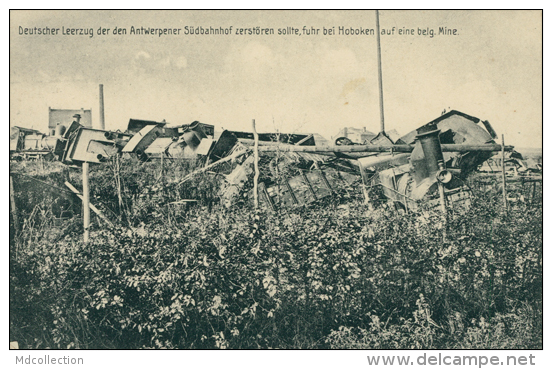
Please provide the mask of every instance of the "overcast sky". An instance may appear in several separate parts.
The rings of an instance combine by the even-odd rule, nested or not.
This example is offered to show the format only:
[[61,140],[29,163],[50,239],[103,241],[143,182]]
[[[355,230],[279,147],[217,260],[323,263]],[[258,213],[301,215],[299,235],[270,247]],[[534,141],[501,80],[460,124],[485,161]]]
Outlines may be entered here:
[[[344,126],[379,130],[379,115],[376,35],[323,35],[323,28],[376,29],[375,11],[69,11],[11,11],[10,16],[10,124],[47,131],[48,108],[69,109],[91,108],[94,125],[99,121],[98,84],[104,84],[106,130],[125,129],[130,118],[144,119],[184,124],[197,120],[214,125],[219,129],[250,130],[253,117],[260,132],[317,132],[329,138]],[[380,28],[392,34],[381,37],[386,130],[395,129],[403,134],[439,116],[444,109],[455,109],[491,122],[497,132],[505,134],[506,143],[522,147],[540,147],[542,139],[542,20],[540,11],[390,11],[380,11]],[[129,35],[130,27],[181,28],[180,35]],[[184,35],[185,27],[232,28],[232,35]],[[278,35],[278,28],[296,27],[301,34],[304,27],[320,29],[317,35]],[[274,28],[275,35],[235,35],[236,28]],[[33,28],[60,28],[57,35],[20,35],[20,29]],[[457,35],[419,36],[418,29],[438,31],[439,26],[457,30]],[[92,29],[95,35],[63,35],[62,27]],[[126,29],[127,35],[112,35],[115,27]],[[415,35],[398,35],[403,28],[414,30]],[[99,27],[111,29],[107,35],[96,34]]]

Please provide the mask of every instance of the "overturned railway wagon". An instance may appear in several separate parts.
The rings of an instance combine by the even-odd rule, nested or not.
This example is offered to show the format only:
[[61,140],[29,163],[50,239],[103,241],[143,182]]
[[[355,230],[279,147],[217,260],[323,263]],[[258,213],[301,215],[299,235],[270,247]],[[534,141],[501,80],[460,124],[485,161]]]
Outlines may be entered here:
[[[496,134],[489,123],[472,116],[453,110],[411,132],[394,142],[383,132],[369,145],[356,145],[338,138],[335,146],[318,146],[316,142],[284,143],[279,139],[267,144],[259,142],[262,157],[272,156],[270,168],[279,166],[275,162],[283,157],[289,159],[290,153],[300,157],[304,161],[298,173],[273,181],[269,180],[261,181],[260,190],[262,194],[261,198],[272,208],[291,205],[303,205],[332,193],[331,181],[339,180],[350,185],[356,182],[363,187],[367,196],[366,187],[381,186],[387,199],[404,209],[415,208],[421,201],[443,205],[455,203],[469,204],[469,188],[463,183],[466,177],[492,156],[494,152],[501,150],[501,146],[495,143]],[[251,176],[251,160],[244,159],[237,172],[243,172],[241,177],[230,174],[228,190],[223,196],[227,204],[239,194],[239,189],[244,187],[244,173]],[[228,142],[246,146],[251,145],[250,139],[240,139],[238,134],[233,134],[233,139],[228,141],[223,152],[229,155]],[[251,155],[249,150],[243,155]]]
[[193,158],[199,155],[206,155],[213,144],[214,132],[214,126],[195,121],[190,124],[171,127],[166,127],[166,123],[131,119],[128,126],[127,132],[132,133],[132,137],[122,150],[123,153],[136,154],[140,159],[145,160],[154,157],[185,158]]
[[263,169],[259,182],[260,200],[270,209],[308,204],[333,194],[338,187],[360,185],[367,199],[369,186],[380,186],[386,198],[401,208],[413,209],[421,202],[454,203],[469,203],[469,190],[464,183],[465,178],[503,147],[495,143],[496,134],[490,124],[475,117],[453,110],[401,137],[394,142],[382,131],[366,145],[358,145],[339,137],[333,146],[328,146],[326,142],[318,142],[315,134],[259,133],[256,138],[252,132],[224,131],[215,139],[214,126],[195,121],[190,124],[170,127],[164,122],[130,119],[125,133],[87,128],[75,122],[59,137],[42,135],[37,131],[16,127],[12,128],[10,140],[10,153],[17,153],[38,151],[47,152],[67,164],[77,166],[84,162],[99,164],[116,155],[133,155],[145,160],[160,158],[186,158],[204,157],[205,168],[198,168],[197,173],[219,166],[224,183],[220,193],[221,200],[227,207],[240,202],[250,194],[254,163],[253,146],[257,142]]
[[53,160],[54,159],[62,154],[64,146],[64,141],[61,137],[45,135],[37,130],[15,126],[10,128],[10,158],[15,159],[42,158]]
[[[501,149],[495,145],[496,133],[490,124],[475,117],[453,110],[400,138],[401,141],[414,146],[407,163],[388,169],[380,171],[378,180],[386,196],[404,208],[413,207],[421,200],[431,201],[439,198],[439,187],[441,186],[447,201],[451,203],[469,203],[469,189],[464,183],[465,178],[493,155],[493,151],[481,149],[486,146],[490,148]],[[462,145],[465,150],[443,152],[442,147],[446,145]],[[358,159],[364,167],[368,167],[367,159]]]

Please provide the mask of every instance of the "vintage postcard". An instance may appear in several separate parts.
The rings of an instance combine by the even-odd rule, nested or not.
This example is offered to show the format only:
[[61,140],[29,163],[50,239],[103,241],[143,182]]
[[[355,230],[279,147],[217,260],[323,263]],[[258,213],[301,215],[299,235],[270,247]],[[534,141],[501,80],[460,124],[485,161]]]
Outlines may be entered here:
[[[41,349],[324,349],[399,350],[396,356],[368,353],[369,366],[395,360],[412,365],[523,365],[544,360],[543,347],[543,185],[543,12],[539,10],[235,10],[217,11],[179,10],[19,10],[10,13],[10,348]],[[20,364],[78,364],[100,360],[81,350],[48,356],[30,351],[16,358]],[[410,350],[525,350],[472,355]],[[330,361],[321,357],[312,362],[326,367]]]

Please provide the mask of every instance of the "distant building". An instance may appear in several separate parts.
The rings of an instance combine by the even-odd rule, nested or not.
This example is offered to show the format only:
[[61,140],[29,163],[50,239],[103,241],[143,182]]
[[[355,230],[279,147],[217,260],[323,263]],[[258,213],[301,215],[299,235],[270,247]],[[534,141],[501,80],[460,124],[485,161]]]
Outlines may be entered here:
[[361,128],[347,127],[343,127],[335,136],[331,137],[334,142],[336,138],[345,137],[351,140],[352,142],[362,144],[369,141],[376,136],[376,134],[367,130],[366,131],[366,127]]
[[74,119],[73,116],[78,113],[81,117],[80,122],[84,127],[92,128],[92,120],[91,109],[86,110],[82,108],[80,109],[53,109],[49,106],[49,112],[48,133],[51,134],[55,130],[58,123],[68,128]]

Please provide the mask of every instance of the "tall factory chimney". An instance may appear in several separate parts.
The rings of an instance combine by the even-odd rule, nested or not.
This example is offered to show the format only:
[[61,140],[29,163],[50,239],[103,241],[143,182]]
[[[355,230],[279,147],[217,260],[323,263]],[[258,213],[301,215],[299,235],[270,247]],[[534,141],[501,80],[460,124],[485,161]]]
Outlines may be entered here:
[[99,109],[100,127],[98,127],[102,130],[105,130],[105,126],[104,107],[104,101],[103,88],[103,84],[100,84],[99,87]]

